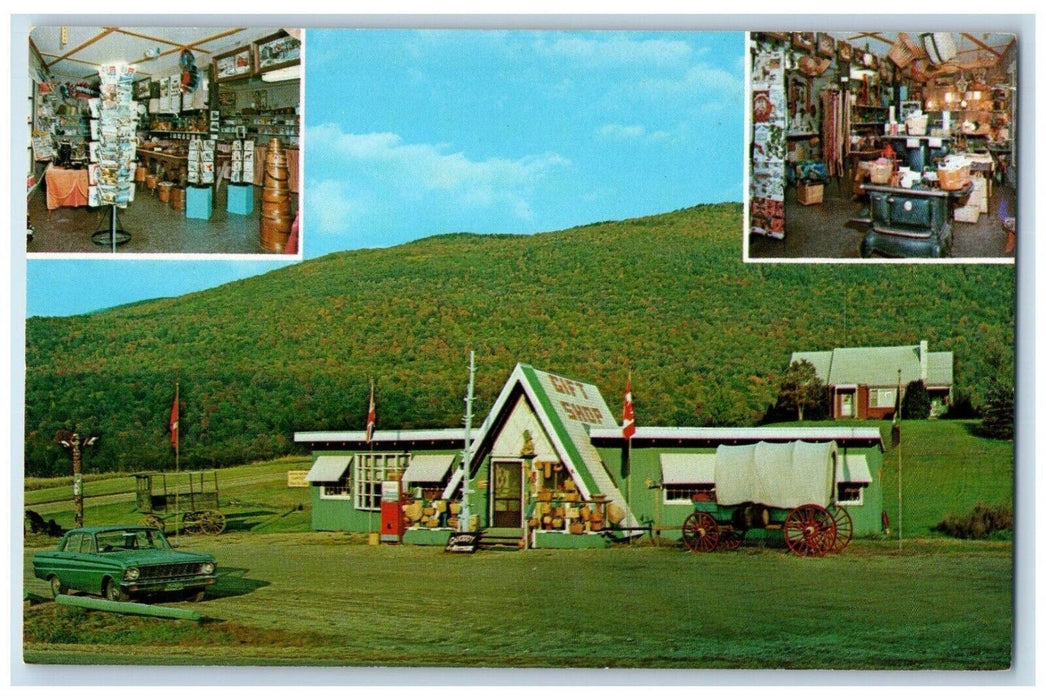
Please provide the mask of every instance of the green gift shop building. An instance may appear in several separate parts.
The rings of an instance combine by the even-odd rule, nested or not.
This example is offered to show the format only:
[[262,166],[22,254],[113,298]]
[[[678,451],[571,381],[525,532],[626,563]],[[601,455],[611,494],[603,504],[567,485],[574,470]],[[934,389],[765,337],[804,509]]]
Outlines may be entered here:
[[[793,462],[777,460],[778,480],[801,481],[810,470],[803,455],[829,455],[830,501],[845,508],[852,519],[854,537],[881,532],[883,442],[877,427],[755,427],[749,428],[639,427],[628,441],[596,385],[517,364],[481,426],[472,430],[465,475],[465,429],[375,430],[369,442],[365,431],[296,431],[295,441],[311,449],[314,461],[305,479],[311,489],[312,525],[315,530],[378,533],[382,528],[383,486],[387,520],[391,500],[398,517],[396,540],[406,543],[444,545],[453,531],[464,529],[510,538],[527,548],[602,547],[617,539],[648,533],[678,540],[684,520],[695,510],[695,502],[716,502],[716,485],[737,481],[736,458],[724,459],[724,448],[743,446],[794,455]],[[770,530],[751,530],[749,537],[774,537]],[[826,449],[808,449],[812,443]]]

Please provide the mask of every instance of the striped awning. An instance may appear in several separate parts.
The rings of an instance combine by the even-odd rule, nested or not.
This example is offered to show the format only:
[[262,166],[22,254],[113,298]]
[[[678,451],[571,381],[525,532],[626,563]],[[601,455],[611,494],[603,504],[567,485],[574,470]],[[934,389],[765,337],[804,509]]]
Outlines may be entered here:
[[660,459],[663,485],[715,483],[715,471],[716,457],[715,453],[667,453],[661,455]]
[[866,456],[862,454],[847,454],[844,459],[840,459],[840,467],[837,473],[836,483],[860,483],[871,484],[872,480]]
[[317,457],[305,478],[306,481],[311,483],[322,482],[338,482],[342,477],[347,469],[352,457],[351,455],[325,455]]
[[441,483],[457,458],[458,454],[423,454],[411,456],[409,465],[402,478],[404,484],[415,483]]

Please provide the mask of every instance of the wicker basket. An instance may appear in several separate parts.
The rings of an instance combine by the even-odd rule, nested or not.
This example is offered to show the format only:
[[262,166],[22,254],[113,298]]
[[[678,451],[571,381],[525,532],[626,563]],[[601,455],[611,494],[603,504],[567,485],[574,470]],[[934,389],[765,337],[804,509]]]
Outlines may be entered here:
[[928,115],[923,114],[918,116],[909,116],[906,121],[907,131],[909,135],[917,136],[921,136],[926,134],[928,123]]
[[938,169],[937,173],[941,189],[950,191],[962,189],[970,178],[970,169],[968,165],[963,167],[952,169]]
[[878,184],[883,185],[889,183],[893,168],[892,163],[871,163],[869,166],[870,179],[873,184]]
[[899,32],[896,40],[888,53],[888,58],[900,68],[906,68],[912,61],[925,55],[921,47],[904,32]]

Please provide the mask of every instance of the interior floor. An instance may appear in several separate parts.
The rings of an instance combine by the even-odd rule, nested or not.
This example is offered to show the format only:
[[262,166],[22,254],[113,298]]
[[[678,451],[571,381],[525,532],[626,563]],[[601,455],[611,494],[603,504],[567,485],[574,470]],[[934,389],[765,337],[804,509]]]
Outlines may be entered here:
[[[260,231],[261,187],[252,187],[254,197],[253,212],[246,216],[226,211],[228,186],[219,186],[213,196],[212,209],[210,219],[186,218],[186,211],[173,209],[169,203],[160,201],[158,195],[139,185],[134,201],[126,209],[117,209],[118,227],[129,233],[130,239],[116,248],[117,254],[164,253],[213,255],[218,254],[273,254],[261,246]],[[113,254],[107,236],[100,245],[92,240],[92,233],[101,230],[109,230],[109,207],[62,207],[48,211],[42,183],[28,200],[29,222],[34,231],[32,239],[27,241],[27,253]]]
[[[826,258],[833,259],[860,258],[860,245],[868,229],[867,225],[851,223],[851,219],[859,216],[868,206],[867,196],[855,200],[850,197],[849,182],[833,179],[824,186],[823,203],[804,205],[798,203],[796,187],[785,188],[785,238],[780,240],[758,235],[749,235],[749,258]],[[1016,211],[1016,193],[1013,187],[994,183],[987,213],[981,214],[977,223],[952,222],[953,242],[951,259],[1014,258],[1016,241],[1003,229],[1000,212],[1013,217]]]

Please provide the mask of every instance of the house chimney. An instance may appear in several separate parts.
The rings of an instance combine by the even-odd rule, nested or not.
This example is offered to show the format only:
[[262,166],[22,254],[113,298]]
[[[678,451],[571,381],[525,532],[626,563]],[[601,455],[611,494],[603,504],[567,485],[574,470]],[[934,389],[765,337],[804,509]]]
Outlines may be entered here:
[[928,377],[928,341],[922,339],[920,342],[919,356],[920,364],[920,378],[926,385]]

